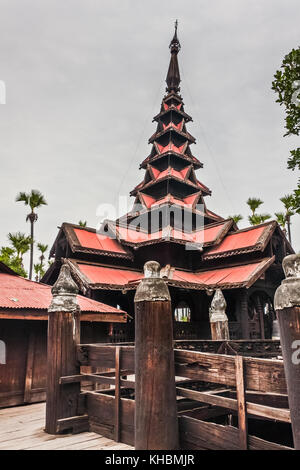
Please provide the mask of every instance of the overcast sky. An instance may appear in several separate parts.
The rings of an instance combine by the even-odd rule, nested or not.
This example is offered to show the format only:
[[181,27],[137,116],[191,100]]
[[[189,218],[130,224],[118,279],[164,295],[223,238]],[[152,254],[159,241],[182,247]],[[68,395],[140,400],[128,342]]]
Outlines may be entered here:
[[[25,221],[27,210],[22,204],[14,202],[17,192],[38,189],[47,197],[48,205],[40,209],[36,231],[37,241],[52,245],[61,222],[77,223],[81,218],[93,227],[97,224],[96,210],[99,204],[115,202],[119,194],[126,195],[143,178],[144,170],[138,170],[139,163],[151,152],[147,140],[155,129],[152,117],[158,113],[165,88],[165,79],[169,61],[169,46],[175,19],[179,21],[178,35],[182,46],[179,62],[182,79],[181,88],[186,111],[194,120],[187,128],[198,140],[192,151],[205,165],[197,172],[198,178],[213,190],[212,197],[206,197],[208,208],[223,216],[241,213],[245,218],[240,227],[247,226],[248,207],[244,204],[249,196],[259,197],[265,202],[260,211],[273,213],[283,209],[278,197],[293,191],[298,175],[285,168],[289,150],[300,145],[296,138],[284,137],[284,113],[271,89],[272,77],[281,64],[284,55],[299,45],[300,0],[150,0],[0,0],[0,80],[5,81],[7,92],[6,105],[0,104],[1,204],[0,245],[7,244],[7,232],[30,231]],[[294,216],[292,233],[295,249],[300,250],[300,216]]]

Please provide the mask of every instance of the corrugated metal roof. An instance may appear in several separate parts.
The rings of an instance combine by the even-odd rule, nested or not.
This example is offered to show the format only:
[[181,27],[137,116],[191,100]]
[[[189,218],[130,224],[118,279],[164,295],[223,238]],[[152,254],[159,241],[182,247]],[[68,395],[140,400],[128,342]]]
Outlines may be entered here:
[[[8,308],[15,309],[42,309],[47,310],[52,300],[51,286],[46,285],[25,279],[19,276],[0,272],[0,308],[4,309]],[[125,312],[100,302],[78,295],[77,299],[82,312],[109,313],[125,313]]]

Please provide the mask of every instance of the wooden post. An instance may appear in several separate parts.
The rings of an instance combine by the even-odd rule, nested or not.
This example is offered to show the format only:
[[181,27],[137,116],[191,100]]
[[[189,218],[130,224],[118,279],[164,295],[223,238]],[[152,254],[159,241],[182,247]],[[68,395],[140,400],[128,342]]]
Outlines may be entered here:
[[79,342],[80,338],[80,309],[77,303],[76,297],[78,290],[76,285],[71,276],[69,267],[65,263],[62,267],[58,278],[52,289],[53,298],[49,308],[48,329],[47,358],[47,383],[46,406],[46,424],[45,431],[51,434],[58,434],[59,432],[57,420],[77,415],[77,408],[80,389],[80,383],[75,383],[60,385],[59,380],[61,376],[76,375],[80,373],[80,368],[77,362],[76,353],[76,346]]
[[116,346],[115,355],[115,441],[118,442],[120,441],[120,354],[121,350],[120,346]]
[[236,387],[238,407],[238,420],[239,428],[240,446],[241,450],[248,450],[248,442],[247,419],[246,409],[245,390],[244,378],[243,357],[241,356],[236,356],[235,360],[236,374]]
[[281,285],[277,290],[275,294],[275,307],[279,323],[281,343],[284,363],[284,367],[287,384],[289,404],[295,449],[300,450],[300,254],[295,255],[290,255],[284,258],[283,263],[283,268],[285,273],[286,279],[282,281]]
[[166,284],[160,277],[160,264],[154,261],[148,261],[144,267],[145,277],[138,286],[135,297],[135,396],[135,450],[174,450],[179,448],[175,377],[173,343],[173,322],[170,295]]
[[229,340],[230,338],[228,324],[228,319],[226,313],[226,302],[223,294],[221,289],[216,289],[214,296],[212,300],[210,310],[209,308],[209,313],[211,332],[212,340]]
[[240,317],[242,333],[242,339],[250,339],[249,323],[248,308],[248,297],[247,290],[243,289],[240,294]]

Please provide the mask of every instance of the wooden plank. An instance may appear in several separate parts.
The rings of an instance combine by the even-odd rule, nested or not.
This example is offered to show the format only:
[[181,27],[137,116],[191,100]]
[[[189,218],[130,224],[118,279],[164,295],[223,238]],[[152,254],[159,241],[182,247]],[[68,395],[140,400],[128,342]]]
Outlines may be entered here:
[[[90,365],[96,367],[110,368],[114,368],[115,362],[115,350],[116,346],[110,345],[88,344],[86,345],[78,345],[77,352],[79,361],[81,365]],[[134,370],[134,346],[122,346],[122,356],[120,366],[121,370],[122,369]]]
[[[186,389],[179,387],[176,388],[178,395],[186,397],[199,402],[217,406],[231,410],[238,411],[238,402],[236,399],[214,395],[210,393]],[[246,404],[247,410],[248,415],[254,416],[258,416],[274,420],[285,422],[291,422],[289,410],[271,407],[249,402],[247,400]]]
[[57,431],[60,432],[67,430],[72,430],[72,434],[79,433],[89,431],[89,422],[88,415],[80,415],[82,416],[77,416],[60,419],[57,420]]
[[117,346],[115,350],[115,410],[114,408],[115,414],[115,441],[118,442],[120,441],[120,367],[121,351],[120,346]]
[[176,388],[178,395],[198,401],[204,403],[221,407],[228,409],[237,411],[238,407],[236,399],[229,398],[211,394],[211,393],[195,391],[196,390],[191,390],[179,387]]
[[24,394],[24,402],[26,403],[30,403],[31,399],[31,393],[33,374],[34,355],[35,345],[35,330],[36,329],[32,328],[29,333],[28,344],[27,356],[26,367],[25,383]]
[[[234,356],[206,353],[194,351],[176,350],[174,350],[175,358],[175,367],[176,375],[187,378],[232,386],[236,384]],[[251,358],[245,356],[244,361],[246,380],[245,385],[247,390],[251,390],[287,394],[286,384],[283,365],[283,361],[271,359]]]
[[[90,430],[100,434],[111,439],[114,439],[115,430],[114,429],[114,406],[115,396],[102,393],[98,393],[90,391],[86,391],[87,401],[87,407],[90,425]],[[120,421],[121,425],[120,430],[120,438],[121,442],[131,445],[134,445],[134,417],[135,401],[129,399],[121,398],[120,403]]]
[[[115,385],[115,372],[112,372],[113,376],[109,376],[100,374],[80,374],[78,375],[61,377],[59,380],[59,384],[66,384],[86,381],[90,381],[94,383],[102,383],[106,384]],[[130,380],[120,379],[120,384],[122,387],[135,388],[135,382]],[[123,374],[122,370],[120,374]]]
[[240,442],[240,446],[242,450],[247,450],[248,446],[247,441],[247,434],[248,436],[247,425],[246,405],[245,396],[244,374],[243,363],[243,356],[236,356],[235,360],[236,370],[236,384],[237,396],[238,414],[239,434]]
[[269,451],[276,450],[294,450],[296,449],[292,448],[279,444],[264,440],[255,436],[248,435],[248,439],[249,445],[249,450],[271,450]]
[[181,416],[178,418],[179,422],[179,427],[181,446],[182,449],[217,450],[240,450],[238,429],[230,426],[225,426],[213,423],[210,423],[186,416]]
[[[188,416],[179,416],[179,425],[181,444],[181,449],[210,450],[240,450],[239,431],[231,426],[225,426],[213,423],[204,422]],[[279,444],[266,441],[255,436],[248,436],[250,450],[294,450],[290,448]]]

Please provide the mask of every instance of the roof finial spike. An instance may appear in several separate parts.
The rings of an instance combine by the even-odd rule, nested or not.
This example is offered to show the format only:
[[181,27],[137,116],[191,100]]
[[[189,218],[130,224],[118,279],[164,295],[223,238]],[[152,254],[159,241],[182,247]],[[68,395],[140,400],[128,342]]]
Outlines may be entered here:
[[175,25],[175,30],[173,38],[169,46],[171,51],[171,53],[178,53],[181,47],[177,35],[178,24],[178,20],[176,18]]
[[176,18],[175,25],[175,30],[173,38],[169,46],[171,54],[171,58],[169,67],[166,80],[167,84],[167,91],[169,92],[174,91],[176,94],[180,90],[179,85],[181,80],[180,77],[177,55],[180,50],[181,46],[177,36],[178,21]]

